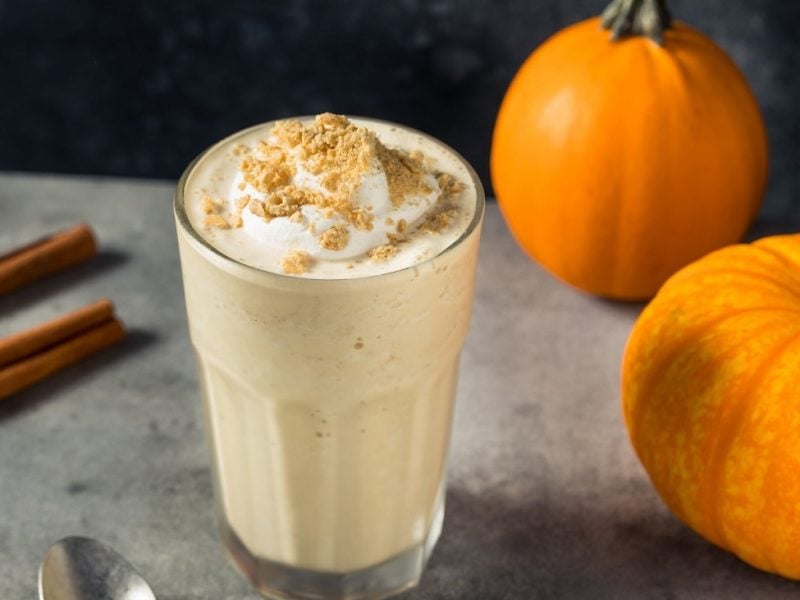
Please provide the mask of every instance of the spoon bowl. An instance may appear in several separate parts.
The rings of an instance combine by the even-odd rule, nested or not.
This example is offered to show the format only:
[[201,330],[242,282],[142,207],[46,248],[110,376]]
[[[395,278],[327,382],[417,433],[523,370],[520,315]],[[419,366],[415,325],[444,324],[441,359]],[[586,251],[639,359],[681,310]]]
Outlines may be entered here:
[[110,547],[94,539],[82,537],[67,537],[53,544],[46,553],[39,570],[39,600],[156,600],[152,590],[144,579],[128,561]]

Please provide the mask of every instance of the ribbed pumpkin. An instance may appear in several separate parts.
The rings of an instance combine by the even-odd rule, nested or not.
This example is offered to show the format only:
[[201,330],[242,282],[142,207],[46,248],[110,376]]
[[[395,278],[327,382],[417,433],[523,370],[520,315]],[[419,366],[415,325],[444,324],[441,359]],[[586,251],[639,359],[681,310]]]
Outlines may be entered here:
[[679,22],[672,23],[662,0],[615,0],[603,16],[578,23],[552,36],[527,59],[512,81],[499,110],[492,141],[491,174],[494,190],[511,232],[525,251],[559,279],[590,293],[621,299],[650,298],[671,273],[712,250],[739,241],[759,208],[767,175],[767,141],[760,112],[746,81],[728,56],[705,35]]
[[716,251],[680,271],[668,280],[637,320],[627,345],[622,366],[622,394],[625,420],[634,448],[660,495],[675,515],[708,540],[732,552],[755,567],[800,580],[800,234],[765,238],[751,245],[735,245]]

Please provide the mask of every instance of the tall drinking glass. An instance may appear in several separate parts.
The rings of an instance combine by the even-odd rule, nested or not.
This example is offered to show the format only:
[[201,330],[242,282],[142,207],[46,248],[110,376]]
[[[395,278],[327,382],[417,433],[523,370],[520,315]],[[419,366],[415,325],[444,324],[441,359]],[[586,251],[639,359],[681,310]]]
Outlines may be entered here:
[[235,564],[263,595],[278,598],[383,598],[416,584],[439,536],[443,521],[447,459],[460,352],[468,329],[484,201],[482,187],[472,168],[449,147],[416,131],[386,122],[355,118],[351,120],[376,132],[385,143],[400,146],[413,137],[426,155],[455,166],[474,205],[473,216],[460,236],[440,254],[413,266],[378,275],[340,279],[296,277],[256,269],[222,254],[191,225],[185,202],[199,168],[216,160],[252,128],[236,134],[205,151],[189,166],[179,181],[174,204],[190,334],[197,360],[213,468],[221,537]]

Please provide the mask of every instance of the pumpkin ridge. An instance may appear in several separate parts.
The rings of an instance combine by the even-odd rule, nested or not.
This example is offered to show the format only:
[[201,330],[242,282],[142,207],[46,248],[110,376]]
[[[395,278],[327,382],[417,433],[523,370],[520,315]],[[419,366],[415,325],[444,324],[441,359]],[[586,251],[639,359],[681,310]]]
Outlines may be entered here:
[[[761,251],[770,255],[780,262],[785,268],[792,281],[798,284],[798,289],[793,291],[796,295],[800,295],[800,278],[797,274],[798,269],[800,269],[800,265],[782,253],[773,248],[770,244],[757,242],[753,245]],[[788,237],[797,239],[798,237],[794,235],[787,236]]]
[[[794,298],[800,295],[800,292],[792,286],[788,285],[778,278],[773,277],[763,272],[752,271],[739,267],[733,267],[725,264],[717,266],[696,270],[684,277],[675,279],[685,284],[697,276],[711,276],[719,274],[737,274],[760,281],[767,282],[789,294]],[[800,279],[797,283],[800,284]]]
[[735,395],[736,401],[728,414],[728,419],[719,428],[720,433],[712,444],[712,449],[706,459],[706,464],[716,466],[716,469],[709,469],[710,476],[702,480],[698,494],[701,505],[705,506],[709,526],[714,532],[720,546],[727,550],[738,554],[726,534],[722,518],[722,502],[718,500],[719,490],[724,490],[724,468],[733,443],[741,429],[746,416],[749,412],[752,405],[752,392],[763,379],[776,360],[794,344],[800,341],[800,332],[795,331],[761,357],[757,367],[752,371],[747,384],[742,392]]
[[[691,83],[694,78],[688,66],[684,63],[680,54],[675,52],[668,52],[662,62],[671,66],[675,72],[672,83],[670,93],[673,94],[680,92],[680,100],[683,105],[688,106],[691,102],[690,94],[688,92]],[[673,109],[675,105],[674,97],[670,105]],[[677,83],[681,85],[674,85]]]
[[[704,478],[690,501],[668,497],[669,484],[661,477],[654,477],[653,453],[659,450],[646,442],[639,447],[637,440],[646,439],[651,430],[638,425],[636,435],[629,422],[629,432],[635,450],[663,501],[680,520],[707,539],[724,549],[733,551],[730,542],[718,525],[721,519],[716,516],[714,491],[719,489],[720,476],[714,477],[712,468],[706,470],[713,475]],[[774,348],[782,346],[790,347],[794,341],[800,340],[800,328],[794,328],[793,332],[767,351],[766,355],[757,359],[759,365],[767,365],[760,376],[754,380],[749,377],[744,381],[745,395],[762,379],[763,372],[769,372],[770,361],[774,359],[772,353]],[[720,465],[720,436],[709,439],[710,450],[699,455],[704,466]],[[707,327],[694,327],[691,338],[683,337],[690,347],[697,345],[699,339],[708,334],[724,323],[726,319],[717,319]],[[723,431],[730,422],[742,423],[742,419],[736,419],[736,414],[747,414],[745,409],[729,409],[717,417]],[[663,376],[664,369],[657,369],[650,365],[649,372],[657,371],[660,375],[643,380],[641,388],[652,391],[659,387],[654,382]],[[716,358],[724,363],[738,356],[738,348],[729,348],[725,354],[717,354]],[[713,375],[717,366],[710,362],[703,371],[695,371],[693,377]],[[738,311],[731,317],[754,312],[768,312],[765,306]],[[669,364],[677,360],[685,346],[671,352]],[[649,400],[638,404],[654,409],[657,405]],[[771,330],[779,332],[783,325],[777,323],[769,325]],[[650,412],[640,411],[639,421],[644,421]],[[779,356],[781,352],[775,351],[774,356]],[[690,507],[701,508],[693,511]]]
[[[659,256],[665,241],[658,235],[654,235],[647,217],[652,212],[640,202],[645,193],[642,189],[632,190],[625,182],[636,181],[641,170],[640,166],[631,161],[620,161],[606,181],[609,195],[617,199],[618,205],[612,216],[607,217],[606,230],[614,231],[610,238],[620,241],[608,247],[606,285],[597,287],[591,291],[610,298],[626,299],[645,298],[653,294],[642,292],[636,273],[657,271],[661,265],[651,264],[643,270],[641,256],[646,255]],[[628,49],[626,71],[642,72],[643,83],[640,95],[648,93],[657,105],[660,94],[656,90],[673,89],[675,77],[672,73],[660,70],[661,64],[674,62],[672,54],[661,46],[651,43],[640,36],[614,42],[619,43],[643,42]],[[623,120],[628,131],[624,136],[628,142],[614,154],[623,155],[625,146],[642,148],[650,146],[653,135],[651,131],[630,125],[641,118],[642,122],[650,119],[643,114],[626,114]],[[659,107],[659,120],[668,121],[673,118],[674,105]],[[662,138],[662,146],[670,147],[673,141],[665,142],[663,138],[675,129],[670,125],[658,133]],[[648,181],[639,185],[646,190],[659,184]],[[610,290],[626,290],[619,295]],[[602,212],[608,214],[608,210],[604,205]],[[633,221],[637,221],[637,227],[630,226]]]
[[[766,307],[759,306],[739,309],[696,324],[691,329],[684,332],[683,342],[687,345],[695,343],[710,331],[726,321],[748,313],[766,310]],[[679,354],[683,351],[683,347],[673,347],[661,357],[658,363],[650,366],[647,377],[640,382],[641,389],[652,389],[654,382],[662,376],[664,365],[668,365],[675,361]],[[634,440],[636,439],[642,429],[642,423],[645,419],[645,410],[641,410],[643,405],[639,402],[635,417],[632,413],[628,424],[629,436],[634,443],[634,448],[639,455],[639,450]],[[629,357],[627,351],[623,360],[635,362],[639,357]],[[686,303],[687,297],[683,297],[677,301],[681,304]],[[625,387],[624,379],[621,386]],[[630,370],[624,369],[625,374]],[[653,406],[649,402],[646,406]]]
[[[598,102],[597,96],[602,96],[602,87],[596,80],[591,78],[591,73],[606,73],[613,65],[613,55],[605,43],[598,45],[592,43],[595,36],[602,31],[599,16],[586,21],[587,27],[591,21],[595,26],[586,30],[587,40],[593,53],[581,57],[579,64],[569,66],[571,78],[580,73],[579,85],[569,78],[561,80],[559,87],[562,89],[573,88],[580,102],[575,107],[578,114],[592,114],[591,120],[596,120],[603,111],[602,103]],[[588,246],[601,247],[605,246],[608,252],[607,261],[612,267],[611,271],[619,269],[618,258],[620,250],[617,246],[604,244],[603,239],[612,239],[624,230],[622,220],[625,211],[618,210],[615,219],[610,219],[605,224],[602,215],[607,213],[607,207],[598,205],[576,223],[572,220],[574,216],[563,210],[558,210],[558,230],[568,236],[579,232],[580,237],[589,237],[593,240]],[[593,261],[586,262],[578,255],[568,253],[553,256],[540,246],[534,254],[544,264],[550,264],[549,271],[555,270],[556,277],[569,285],[576,279],[590,280],[593,276],[586,273],[592,273]],[[572,155],[573,160],[576,155],[584,161],[584,151],[579,149],[588,147],[585,132],[581,131],[585,126],[580,127],[575,135],[575,126],[570,126],[569,133],[572,144],[577,149]],[[624,187],[612,178],[607,184],[613,189],[620,188],[619,198],[624,197]],[[603,223],[602,234],[595,231],[597,222]],[[610,279],[616,278],[616,274],[609,274]],[[586,53],[584,48],[580,48],[580,52]]]

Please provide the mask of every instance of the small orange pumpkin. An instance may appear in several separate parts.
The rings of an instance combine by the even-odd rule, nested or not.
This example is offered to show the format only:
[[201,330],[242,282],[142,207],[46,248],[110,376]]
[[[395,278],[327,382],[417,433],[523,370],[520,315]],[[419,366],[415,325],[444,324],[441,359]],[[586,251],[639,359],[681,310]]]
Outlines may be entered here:
[[[561,280],[590,293],[621,299],[650,298],[669,275],[709,251],[739,241],[758,210],[765,187],[767,171],[767,142],[760,111],[745,79],[727,55],[707,37],[684,24],[671,21],[662,0],[615,0],[601,18],[588,19],[556,34],[534,52],[516,74],[501,105],[494,130],[491,153],[491,177],[500,208],[514,237],[528,254]],[[614,31],[612,40],[603,25]]]
[[622,367],[622,395],[625,420],[633,446],[659,494],[672,511],[699,534],[756,567],[800,580],[800,325],[800,234],[765,238],[751,245],[735,245],[714,252],[671,276],[637,320],[627,344]]

